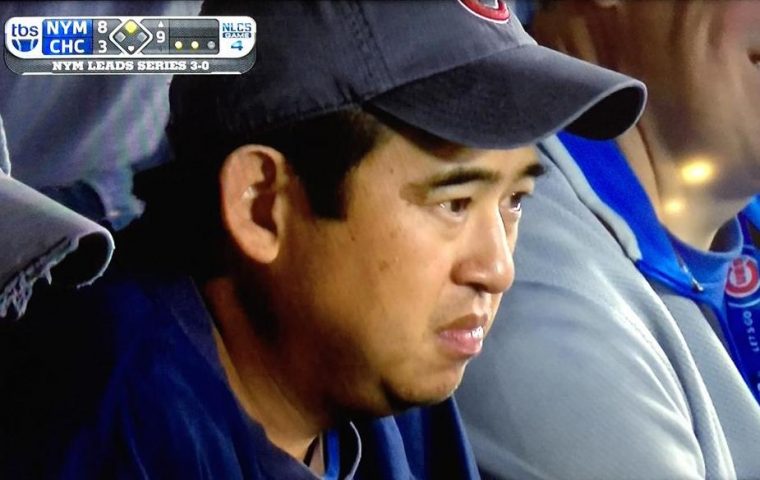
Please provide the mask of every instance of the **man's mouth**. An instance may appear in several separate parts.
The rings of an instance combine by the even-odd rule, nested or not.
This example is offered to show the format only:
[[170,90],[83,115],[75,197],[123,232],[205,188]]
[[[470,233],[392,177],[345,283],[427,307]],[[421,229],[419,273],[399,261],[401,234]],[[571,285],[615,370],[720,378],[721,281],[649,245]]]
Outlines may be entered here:
[[480,353],[485,335],[485,326],[488,320],[488,315],[468,315],[455,321],[438,331],[438,337],[449,352],[460,358],[468,358]]

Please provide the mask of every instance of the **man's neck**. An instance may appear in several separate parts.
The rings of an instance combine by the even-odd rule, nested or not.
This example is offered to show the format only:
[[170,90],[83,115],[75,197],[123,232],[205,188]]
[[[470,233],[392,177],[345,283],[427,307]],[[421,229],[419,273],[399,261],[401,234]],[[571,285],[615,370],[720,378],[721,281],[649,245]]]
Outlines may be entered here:
[[[707,176],[717,176],[720,165],[699,163],[699,159],[695,157],[693,165],[688,159],[680,158],[669,151],[647,127],[647,122],[645,117],[637,126],[618,138],[618,144],[653,205],[659,220],[671,233],[685,243],[695,248],[706,251],[710,249],[718,231],[744,208],[752,197],[737,198],[722,193],[714,180],[695,181],[694,175],[700,175],[699,169],[707,169],[700,174]],[[690,174],[687,169],[691,164],[696,171]]]
[[216,319],[218,328],[214,328],[214,336],[220,360],[233,393],[246,413],[262,425],[270,441],[296,459],[303,460],[310,446],[324,428],[324,422],[310,412],[306,405],[284,380],[287,376],[278,367],[277,358],[269,358],[273,353],[267,342],[256,335],[242,305],[237,298],[232,280],[228,278],[218,278],[208,281],[203,287],[204,296],[212,314]]

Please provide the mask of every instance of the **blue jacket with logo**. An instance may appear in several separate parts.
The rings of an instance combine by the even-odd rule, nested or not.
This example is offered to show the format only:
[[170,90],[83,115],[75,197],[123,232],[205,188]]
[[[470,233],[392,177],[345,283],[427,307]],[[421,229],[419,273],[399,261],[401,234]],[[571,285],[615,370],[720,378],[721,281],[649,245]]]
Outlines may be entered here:
[[[732,358],[735,349],[749,349],[749,361],[760,356],[753,348],[758,317],[744,318],[728,329],[725,289],[728,272],[745,247],[740,221],[731,221],[719,231],[711,252],[698,252],[677,241],[659,223],[650,201],[614,142],[595,142],[565,135],[547,140],[541,147],[549,172],[539,182],[534,197],[526,202],[515,259],[517,276],[514,287],[506,294],[481,356],[471,363],[457,397],[484,478],[557,479],[760,479],[760,407],[753,395],[755,373]],[[750,291],[758,286],[748,263],[733,270],[730,281],[740,290]],[[760,226],[756,200],[744,213],[743,219]],[[745,299],[760,305],[760,290]]]

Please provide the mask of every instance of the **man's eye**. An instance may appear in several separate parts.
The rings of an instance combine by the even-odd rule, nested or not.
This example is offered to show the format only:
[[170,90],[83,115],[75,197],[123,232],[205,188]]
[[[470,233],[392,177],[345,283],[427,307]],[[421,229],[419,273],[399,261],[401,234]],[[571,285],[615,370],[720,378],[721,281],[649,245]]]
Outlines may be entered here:
[[456,215],[460,215],[464,213],[467,209],[471,202],[471,199],[467,198],[460,198],[446,201],[439,204],[440,207]]
[[525,192],[514,192],[509,198],[508,209],[513,212],[520,212],[522,209],[522,201],[529,195]]

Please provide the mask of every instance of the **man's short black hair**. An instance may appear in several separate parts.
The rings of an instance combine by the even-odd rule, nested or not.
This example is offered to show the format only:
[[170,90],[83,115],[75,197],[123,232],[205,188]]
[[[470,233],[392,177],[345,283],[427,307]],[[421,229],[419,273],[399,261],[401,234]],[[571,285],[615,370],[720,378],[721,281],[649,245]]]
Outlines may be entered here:
[[223,267],[220,256],[224,237],[220,207],[219,174],[224,158],[237,147],[248,144],[262,144],[280,151],[303,186],[313,212],[318,217],[339,220],[344,218],[346,201],[344,187],[347,175],[374,146],[384,125],[375,116],[356,106],[259,131],[252,129],[239,108],[236,99],[256,93],[244,91],[245,82],[235,81],[238,77],[219,80],[194,77],[198,83],[184,77],[180,89],[173,82],[171,96],[171,116],[166,130],[176,158],[173,162],[137,176],[135,194],[146,202],[146,210],[140,222],[125,235],[125,241],[137,255],[148,261],[202,276],[212,275]]

